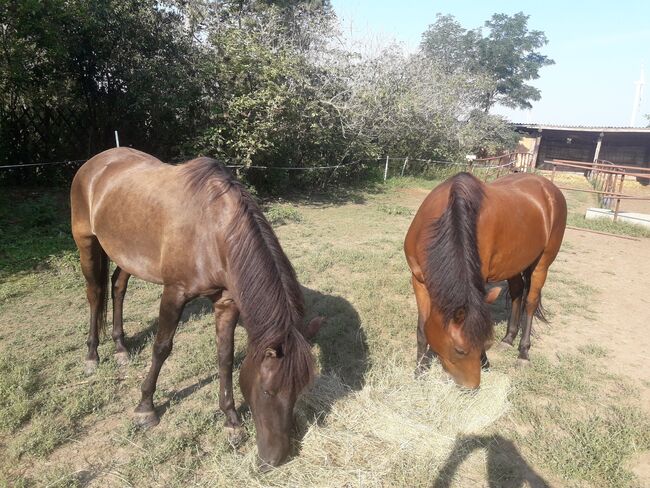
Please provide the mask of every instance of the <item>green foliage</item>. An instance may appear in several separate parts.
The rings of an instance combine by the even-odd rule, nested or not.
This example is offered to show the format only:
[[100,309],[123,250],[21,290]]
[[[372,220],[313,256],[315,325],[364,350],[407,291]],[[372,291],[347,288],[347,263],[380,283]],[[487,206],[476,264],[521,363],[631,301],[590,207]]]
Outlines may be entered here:
[[485,76],[489,81],[482,95],[481,108],[486,112],[496,103],[509,107],[526,109],[532,107],[530,102],[539,100],[541,95],[538,89],[525,82],[539,78],[539,69],[555,62],[538,51],[548,42],[543,32],[535,30],[528,31],[528,16],[520,12],[510,16],[503,14],[494,14],[491,19],[484,23],[489,32],[485,36],[481,28],[466,30],[450,15],[438,15],[436,22],[430,26],[423,36],[421,49],[425,55],[441,65],[448,72],[466,72],[474,75]]
[[277,226],[293,222],[294,223],[298,223],[302,221],[302,215],[294,206],[287,204],[272,204],[265,211],[265,215],[267,219],[273,226]]
[[[542,33],[526,30],[527,17],[520,13],[512,17],[495,15],[487,24],[489,36],[463,29],[450,17],[440,17],[424,36],[422,52],[411,56],[395,45],[369,56],[344,48],[335,15],[328,1],[310,0],[185,1],[169,0],[56,1],[50,2],[5,2],[0,5],[3,28],[0,39],[5,49],[0,61],[0,164],[9,164],[86,158],[114,145],[113,131],[118,130],[121,145],[135,147],[167,160],[181,160],[204,153],[243,167],[238,175],[262,193],[277,194],[294,187],[331,188],[333,184],[375,178],[376,165],[361,162],[389,156],[462,161],[467,153],[490,154],[513,148],[517,137],[502,119],[483,112],[487,105],[497,102],[521,107],[539,95],[523,81],[537,77],[537,67],[549,62],[535,50],[546,41]],[[68,182],[77,165],[6,170],[0,174],[0,182]],[[314,169],[293,172],[284,168]]]
[[5,191],[0,192],[0,240],[2,244],[0,251],[0,259],[3,264],[0,273],[0,281],[6,274],[34,267],[43,269],[48,266],[47,261],[49,257],[62,251],[74,249],[69,220],[68,195],[62,192],[39,192],[28,190]]

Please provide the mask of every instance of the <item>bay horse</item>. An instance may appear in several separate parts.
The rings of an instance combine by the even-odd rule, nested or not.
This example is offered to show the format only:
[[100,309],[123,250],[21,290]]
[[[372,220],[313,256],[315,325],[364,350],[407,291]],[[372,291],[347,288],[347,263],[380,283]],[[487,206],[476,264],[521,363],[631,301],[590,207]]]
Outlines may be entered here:
[[488,365],[485,349],[491,343],[493,331],[488,304],[496,300],[501,290],[498,286],[486,292],[486,283],[507,280],[512,303],[506,336],[501,341],[511,347],[518,333],[522,312],[525,317],[519,348],[519,360],[526,365],[529,359],[530,339],[533,316],[544,319],[541,306],[541,290],[544,285],[549,267],[559,252],[566,226],[567,210],[565,198],[559,189],[546,178],[531,174],[515,173],[485,184],[469,173],[459,173],[434,188],[424,200],[410,225],[404,244],[405,255],[412,274],[412,282],[418,309],[416,373],[428,367],[433,354],[437,355],[443,367],[459,385],[476,389],[480,384],[481,367]]
[[313,378],[314,365],[309,340],[323,323],[319,316],[303,327],[304,307],[303,296],[293,268],[258,205],[240,182],[215,160],[203,157],[175,166],[165,164],[152,156],[129,148],[114,148],[101,153],[88,160],[76,173],[71,188],[72,233],[78,248],[90,307],[90,328],[87,343],[86,371],[92,374],[98,363],[99,328],[104,326],[108,291],[109,259],[117,265],[112,277],[113,335],[118,363],[128,362],[128,352],[125,346],[122,315],[124,296],[131,275],[163,286],[157,331],[154,342],[151,367],[141,387],[141,399],[135,410],[135,421],[144,428],[158,425],[159,418],[154,409],[153,396],[161,367],[172,350],[173,340],[185,303],[198,296],[209,297],[215,312],[219,371],[219,405],[225,416],[225,431],[234,441],[240,438],[242,429],[233,398],[232,383],[234,333],[240,314],[248,336],[247,353],[240,370],[240,388],[253,414],[260,467],[276,466],[285,460],[289,452],[294,406],[298,395]]

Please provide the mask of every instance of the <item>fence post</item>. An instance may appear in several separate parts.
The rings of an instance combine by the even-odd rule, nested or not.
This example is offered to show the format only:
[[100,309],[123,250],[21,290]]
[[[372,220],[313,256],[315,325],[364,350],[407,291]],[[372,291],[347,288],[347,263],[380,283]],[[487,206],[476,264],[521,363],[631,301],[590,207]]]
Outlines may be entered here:
[[385,167],[384,176],[384,180],[385,182],[387,178],[388,168],[389,161],[389,157],[387,154],[386,158]]
[[619,186],[618,193],[622,193],[623,189],[624,183],[625,174],[622,174]]
[[409,157],[407,156],[405,159],[402,169],[401,173],[401,177],[405,176],[404,175],[404,172],[408,162]]
[[556,165],[557,164],[553,163],[552,162],[553,166],[551,178],[551,182],[554,182],[554,178],[556,170]]
[[116,130],[114,131],[116,147],[120,148],[119,140],[118,131]]

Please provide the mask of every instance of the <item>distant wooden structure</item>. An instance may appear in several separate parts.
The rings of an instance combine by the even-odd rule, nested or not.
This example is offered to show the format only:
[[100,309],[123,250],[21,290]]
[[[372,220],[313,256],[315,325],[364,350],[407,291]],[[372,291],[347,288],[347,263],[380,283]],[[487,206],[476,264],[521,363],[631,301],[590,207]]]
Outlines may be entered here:
[[650,167],[650,128],[622,127],[599,127],[563,126],[536,124],[513,124],[517,132],[521,133],[520,149],[532,152],[535,167],[547,169],[544,161],[551,160],[566,160],[586,162],[594,162],[598,160],[606,160],[617,164],[640,167]]

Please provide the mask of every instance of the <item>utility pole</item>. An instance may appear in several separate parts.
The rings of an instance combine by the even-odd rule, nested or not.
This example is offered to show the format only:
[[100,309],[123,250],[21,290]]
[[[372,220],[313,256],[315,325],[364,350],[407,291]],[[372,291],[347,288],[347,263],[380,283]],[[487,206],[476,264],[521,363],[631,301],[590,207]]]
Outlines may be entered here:
[[635,83],[636,88],[635,92],[634,105],[633,103],[632,113],[630,121],[630,126],[632,127],[636,126],[636,120],[638,112],[641,102],[643,94],[643,90],[645,83],[644,68],[642,64],[641,70],[640,77]]

